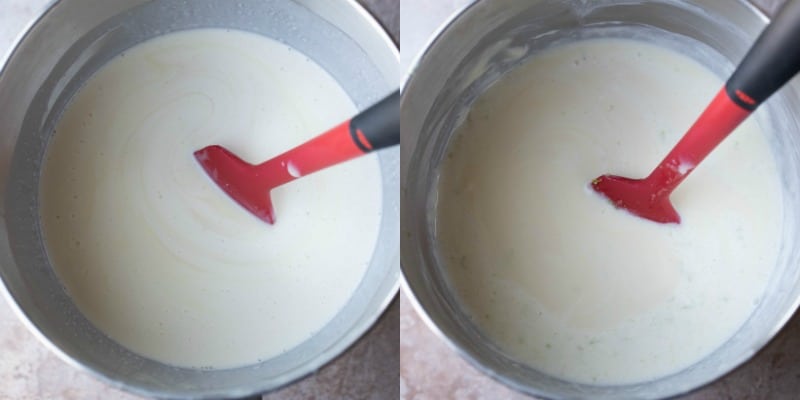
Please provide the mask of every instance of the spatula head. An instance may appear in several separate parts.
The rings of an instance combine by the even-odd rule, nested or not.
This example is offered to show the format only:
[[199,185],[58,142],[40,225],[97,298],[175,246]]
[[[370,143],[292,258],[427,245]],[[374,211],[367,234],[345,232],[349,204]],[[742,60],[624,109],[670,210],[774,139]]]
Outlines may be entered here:
[[615,207],[624,209],[637,216],[661,223],[680,223],[680,217],[669,200],[669,192],[660,193],[658,188],[645,179],[633,179],[610,175],[603,175],[592,181],[591,185],[593,189],[611,201]]
[[257,168],[241,159],[228,150],[218,145],[212,145],[199,150],[194,153],[196,159],[213,181],[235,201],[260,219],[270,224],[274,224],[275,216],[270,197],[269,189],[265,189],[260,176]]

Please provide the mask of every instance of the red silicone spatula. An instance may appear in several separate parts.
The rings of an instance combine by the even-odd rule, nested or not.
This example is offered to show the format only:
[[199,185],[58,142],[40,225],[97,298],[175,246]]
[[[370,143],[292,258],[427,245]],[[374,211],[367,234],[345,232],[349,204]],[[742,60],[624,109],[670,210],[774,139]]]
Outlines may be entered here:
[[306,175],[379,149],[399,144],[399,90],[351,119],[320,135],[280,155],[260,164],[254,165],[247,163],[228,150],[218,145],[209,146],[195,152],[195,157],[214,182],[239,204],[265,222],[273,224],[276,220],[270,196],[270,190]]
[[700,117],[659,165],[645,179],[633,179],[610,175],[600,176],[591,182],[592,187],[611,201],[616,207],[625,209],[638,216],[661,223],[680,223],[680,217],[669,200],[670,194],[698,165],[707,155],[764,101],[782,86],[800,70],[800,0],[787,1],[775,20],[765,29],[732,75]]

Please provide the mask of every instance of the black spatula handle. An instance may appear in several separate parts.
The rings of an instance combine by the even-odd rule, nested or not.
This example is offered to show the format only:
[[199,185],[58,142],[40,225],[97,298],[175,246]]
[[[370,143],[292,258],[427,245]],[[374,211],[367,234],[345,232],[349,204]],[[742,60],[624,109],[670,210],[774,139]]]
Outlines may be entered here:
[[400,144],[400,92],[398,90],[374,105],[370,107],[351,119],[350,126],[350,131],[353,139],[362,151],[368,152],[395,145]]
[[795,75],[800,69],[800,0],[788,0],[774,19],[761,34],[744,58],[726,84],[726,90],[730,98],[740,106],[751,111],[756,108]]

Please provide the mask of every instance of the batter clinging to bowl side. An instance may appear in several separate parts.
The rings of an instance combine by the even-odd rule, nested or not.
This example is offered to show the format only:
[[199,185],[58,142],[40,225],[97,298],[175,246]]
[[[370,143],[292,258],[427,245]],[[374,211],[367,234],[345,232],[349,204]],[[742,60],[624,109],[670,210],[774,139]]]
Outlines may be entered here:
[[632,40],[594,39],[547,49],[494,85],[476,101],[465,123],[456,131],[442,165],[437,212],[437,236],[450,283],[470,317],[509,355],[557,377],[586,383],[615,384],[640,382],[677,372],[711,353],[740,327],[758,303],[777,257],[782,218],[778,172],[766,139],[754,119],[743,123],[671,197],[684,218],[680,225],[662,225],[620,212],[586,186],[602,170],[630,176],[643,176],[667,152],[721,85],[720,79],[694,61],[671,50]]

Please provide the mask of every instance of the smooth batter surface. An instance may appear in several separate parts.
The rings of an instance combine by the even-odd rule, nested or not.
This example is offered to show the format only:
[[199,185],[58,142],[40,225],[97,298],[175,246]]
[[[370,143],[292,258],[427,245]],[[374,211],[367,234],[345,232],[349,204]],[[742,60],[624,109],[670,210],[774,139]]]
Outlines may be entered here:
[[638,218],[616,208],[587,187],[591,180],[604,172],[639,178],[647,175],[679,139],[723,83],[707,69],[683,55],[645,43],[627,40],[595,39],[554,48],[541,53],[494,85],[478,100],[451,143],[442,168],[439,186],[437,237],[450,281],[463,305],[475,322],[510,355],[541,370],[569,380],[603,384],[639,382],[673,373],[701,359],[727,340],[751,313],[761,296],[777,257],[781,228],[780,180],[765,136],[753,119],[744,123],[674,192],[672,199],[683,220],[680,225],[663,225]]
[[280,354],[304,341],[324,326],[347,301],[365,273],[377,237],[381,206],[380,168],[374,156],[364,157],[303,178],[271,192],[278,222],[270,227],[234,203],[209,179],[193,157],[193,151],[211,144],[222,144],[252,163],[263,161],[305,141],[355,114],[355,107],[333,78],[303,55],[278,42],[249,33],[219,30],[199,30],[171,34],[143,43],[111,61],[86,83],[66,110],[48,147],[41,180],[41,217],[49,257],[69,294],[91,321],[112,338],[137,353],[174,365],[207,368],[240,366]]

